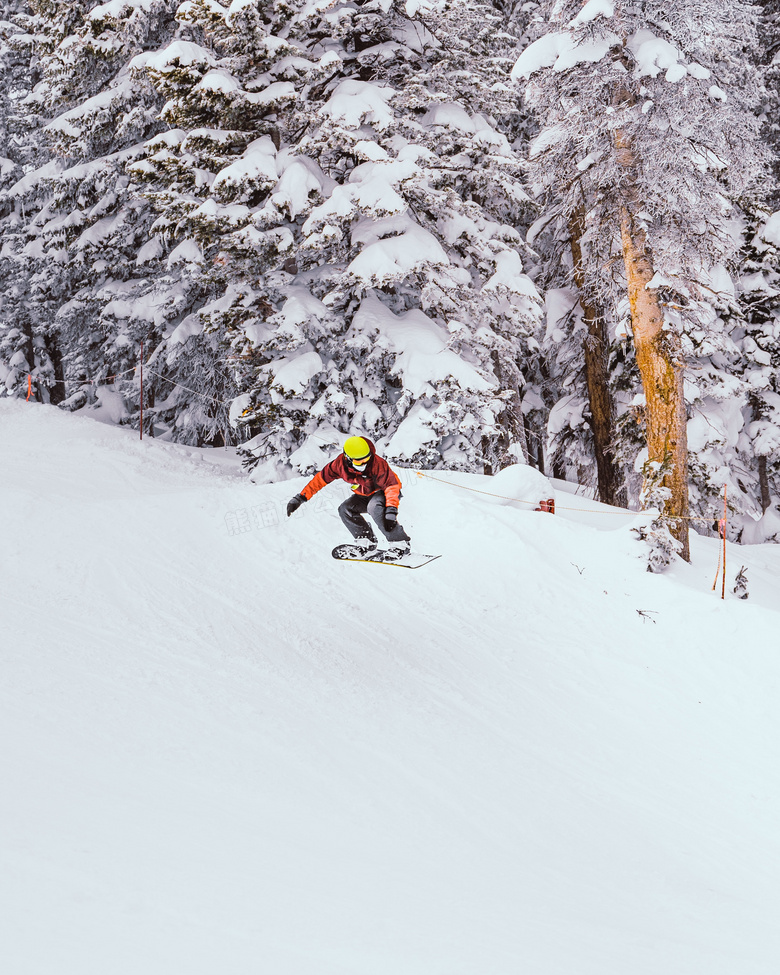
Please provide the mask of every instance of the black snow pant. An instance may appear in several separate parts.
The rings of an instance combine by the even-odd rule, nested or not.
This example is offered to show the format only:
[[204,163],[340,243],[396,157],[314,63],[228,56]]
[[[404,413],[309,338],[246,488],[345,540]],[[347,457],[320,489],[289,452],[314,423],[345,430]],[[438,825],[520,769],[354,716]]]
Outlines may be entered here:
[[383,491],[379,491],[369,496],[353,495],[346,499],[339,507],[338,511],[342,521],[355,538],[368,538],[375,541],[375,535],[363,515],[368,514],[378,526],[389,542],[404,541],[410,541],[409,537],[397,521],[389,531],[386,526],[384,517],[385,509],[385,496]]

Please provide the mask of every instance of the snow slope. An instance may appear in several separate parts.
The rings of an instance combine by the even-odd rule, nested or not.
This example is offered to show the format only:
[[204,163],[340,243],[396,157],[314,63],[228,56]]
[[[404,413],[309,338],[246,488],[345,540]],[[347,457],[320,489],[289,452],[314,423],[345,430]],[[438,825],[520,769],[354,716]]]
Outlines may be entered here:
[[[401,513],[417,549],[445,555],[419,572],[332,561],[328,550],[344,537],[335,510],[341,486],[332,486],[288,521],[282,507],[304,480],[259,487],[248,482],[228,452],[177,448],[44,406],[0,400],[0,495],[3,524],[0,715],[0,913],[3,918],[3,971],[13,975],[613,975],[776,975],[780,961],[780,725],[776,547],[729,548],[729,575],[747,564],[751,599],[720,601],[710,590],[717,559],[714,540],[694,539],[694,562],[659,578],[646,573],[626,514],[538,513],[409,474]],[[602,506],[559,492],[560,508],[604,510]]]

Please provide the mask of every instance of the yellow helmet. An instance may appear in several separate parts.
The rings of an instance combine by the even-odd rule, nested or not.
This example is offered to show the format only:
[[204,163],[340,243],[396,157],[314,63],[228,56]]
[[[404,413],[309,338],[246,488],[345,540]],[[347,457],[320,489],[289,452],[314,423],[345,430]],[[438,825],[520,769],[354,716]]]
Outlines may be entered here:
[[370,447],[367,441],[363,437],[352,436],[345,442],[343,450],[347,458],[352,461],[363,461],[368,459],[370,455]]

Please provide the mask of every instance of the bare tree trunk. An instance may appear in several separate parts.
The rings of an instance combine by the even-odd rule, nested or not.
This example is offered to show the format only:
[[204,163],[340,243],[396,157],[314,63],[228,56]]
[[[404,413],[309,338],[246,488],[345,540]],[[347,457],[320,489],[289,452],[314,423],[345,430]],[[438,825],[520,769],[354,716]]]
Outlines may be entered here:
[[58,405],[65,400],[66,396],[63,362],[58,339],[56,335],[50,332],[46,335],[45,342],[46,348],[54,370],[54,383],[49,391],[50,401],[51,405]]
[[524,461],[529,464],[529,451],[522,407],[522,402],[518,386],[517,369],[503,367],[499,354],[494,353],[492,358],[495,373],[503,390],[511,389],[511,396],[507,401],[506,407],[498,417],[498,423],[502,431],[493,450],[495,463],[490,466],[499,470],[509,465],[518,463],[518,457],[509,450],[512,445],[519,445]]
[[522,415],[522,421],[527,451],[527,458],[529,465],[539,470],[544,474],[544,453],[541,436],[532,429],[527,415],[523,412]]
[[[23,336],[24,340],[22,348],[28,365],[28,375],[32,374],[35,369],[35,354],[34,337],[32,324],[26,314],[18,317],[16,321]],[[38,380],[33,380],[32,385],[34,401],[43,402],[42,398],[40,394]],[[25,376],[24,388],[27,389],[27,376]]]
[[500,438],[499,447],[501,451],[500,463],[504,466],[518,463],[519,459],[515,454],[511,454],[508,448],[513,444],[519,446],[524,461],[529,464],[529,451],[522,411],[522,401],[518,390],[513,387],[512,396],[508,402],[506,410],[499,416],[499,421],[506,433],[505,437]]
[[767,457],[761,454],[758,458],[758,469],[762,511],[765,513],[771,505],[771,497],[767,467]]
[[[681,556],[690,561],[687,516],[689,511],[688,494],[687,420],[683,386],[683,370],[679,349],[679,340],[672,330],[664,330],[664,317],[657,290],[648,286],[654,275],[653,261],[644,230],[636,224],[625,202],[621,207],[621,233],[636,354],[646,401],[646,432],[649,461],[665,465],[666,472],[661,485],[670,489],[671,495],[666,508],[666,514],[679,520],[671,522],[670,531],[682,544]],[[618,133],[618,154],[634,168],[634,154],[630,143]]]
[[608,345],[605,320],[591,300],[587,297],[581,241],[585,226],[585,209],[580,205],[570,216],[570,244],[573,260],[575,282],[577,286],[588,334],[583,343],[584,361],[590,411],[590,425],[593,434],[598,483],[598,497],[603,503],[625,505],[625,495],[620,486],[620,473],[614,462],[612,451],[615,426],[615,406],[609,390],[608,363]]
[[483,458],[482,465],[482,472],[484,475],[491,476],[496,472],[494,463],[491,460],[491,456],[492,452],[491,447],[492,446],[490,438],[484,434],[481,438],[481,446]]

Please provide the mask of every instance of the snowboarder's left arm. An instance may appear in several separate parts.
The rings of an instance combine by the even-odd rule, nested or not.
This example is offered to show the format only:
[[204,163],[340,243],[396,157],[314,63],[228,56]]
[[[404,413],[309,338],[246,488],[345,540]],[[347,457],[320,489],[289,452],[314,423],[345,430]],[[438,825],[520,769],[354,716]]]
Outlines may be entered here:
[[375,474],[376,484],[384,491],[386,507],[397,509],[400,503],[401,483],[398,477],[383,458],[376,457],[374,462],[378,465]]

